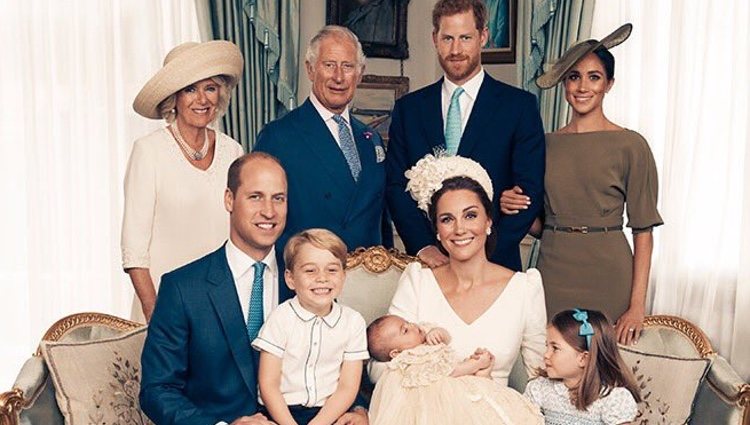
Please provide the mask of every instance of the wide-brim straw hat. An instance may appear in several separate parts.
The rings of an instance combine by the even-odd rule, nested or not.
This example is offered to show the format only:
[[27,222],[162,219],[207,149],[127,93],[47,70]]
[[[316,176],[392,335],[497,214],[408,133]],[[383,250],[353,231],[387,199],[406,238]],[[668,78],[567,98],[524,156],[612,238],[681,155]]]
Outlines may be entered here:
[[603,46],[609,49],[618,45],[625,41],[630,36],[633,27],[631,23],[626,23],[601,40],[590,39],[576,44],[568,49],[557,62],[554,63],[547,72],[537,78],[536,83],[540,88],[545,89],[551,88],[558,84],[565,75],[574,67],[577,62],[590,53]]
[[243,67],[243,57],[238,47],[233,43],[222,40],[215,40],[202,43],[189,42],[178,45],[169,52],[164,60],[163,67],[145,84],[136,97],[133,103],[133,108],[139,114],[147,118],[162,119],[157,106],[165,99],[185,87],[202,80],[218,75],[222,75],[228,78],[230,91],[235,87],[242,73]]

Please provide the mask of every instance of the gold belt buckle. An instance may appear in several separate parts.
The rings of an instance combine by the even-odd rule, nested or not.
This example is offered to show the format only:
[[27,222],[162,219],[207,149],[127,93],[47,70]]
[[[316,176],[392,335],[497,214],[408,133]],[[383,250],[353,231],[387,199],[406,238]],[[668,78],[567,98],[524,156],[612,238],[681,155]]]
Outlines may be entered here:
[[583,234],[587,234],[588,232],[588,226],[572,226],[571,229],[574,232],[578,232]]

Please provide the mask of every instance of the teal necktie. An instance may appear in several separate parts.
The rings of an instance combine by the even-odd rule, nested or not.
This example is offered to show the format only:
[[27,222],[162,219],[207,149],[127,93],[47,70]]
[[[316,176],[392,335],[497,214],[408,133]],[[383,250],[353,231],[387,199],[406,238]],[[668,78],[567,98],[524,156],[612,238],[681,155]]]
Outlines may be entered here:
[[461,87],[457,87],[452,94],[449,108],[447,114],[446,121],[445,134],[446,152],[450,155],[456,155],[461,139],[461,123],[462,125],[461,110],[459,100],[460,96],[464,93],[464,89]]
[[361,171],[361,165],[360,160],[356,146],[350,130],[346,123],[345,119],[339,115],[333,115],[333,119],[337,124],[339,137],[340,147],[344,155],[353,177],[356,182]]
[[265,264],[261,262],[257,262],[253,265],[254,271],[254,276],[251,295],[248,312],[247,322],[246,326],[250,342],[252,342],[257,336],[264,322],[263,301],[263,275],[265,267]]

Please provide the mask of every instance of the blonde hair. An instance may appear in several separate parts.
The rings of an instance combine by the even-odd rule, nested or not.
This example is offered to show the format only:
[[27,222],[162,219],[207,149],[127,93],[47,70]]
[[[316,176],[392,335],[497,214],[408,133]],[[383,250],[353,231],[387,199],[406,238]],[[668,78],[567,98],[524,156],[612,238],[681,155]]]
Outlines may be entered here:
[[[594,331],[589,347],[586,337],[578,335],[582,323],[574,318],[575,310],[565,310],[556,314],[549,324],[559,331],[567,343],[577,351],[583,353],[588,352],[589,359],[583,370],[583,375],[578,385],[570,390],[571,403],[579,410],[585,410],[596,400],[609,394],[613,388],[623,387],[630,391],[637,403],[641,401],[640,391],[633,374],[620,356],[613,327],[603,313],[595,310],[584,310],[588,316],[587,320],[591,324]],[[538,375],[547,377],[546,371],[540,370]]]
[[[214,121],[218,121],[226,112],[230,101],[232,88],[229,84],[229,80],[224,75],[217,75],[209,78],[219,86],[219,96],[216,116]],[[177,94],[185,88],[182,88],[169,96],[160,102],[157,107],[159,113],[162,118],[170,124],[175,121],[177,116],[176,105]]]
[[298,233],[290,238],[286,244],[283,254],[286,269],[292,271],[302,246],[306,244],[311,244],[317,248],[329,251],[341,262],[342,267],[346,268],[347,250],[347,246],[339,237],[329,230],[320,228],[313,228]]

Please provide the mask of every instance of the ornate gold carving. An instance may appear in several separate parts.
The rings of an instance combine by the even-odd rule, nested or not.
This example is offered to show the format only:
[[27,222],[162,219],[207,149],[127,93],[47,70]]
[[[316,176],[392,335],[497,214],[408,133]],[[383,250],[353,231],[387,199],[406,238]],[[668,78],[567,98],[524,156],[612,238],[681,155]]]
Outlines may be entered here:
[[705,333],[698,327],[690,322],[677,316],[661,315],[654,315],[644,317],[644,328],[655,327],[664,327],[678,331],[691,341],[701,357],[705,358],[715,353],[709,340]]
[[16,388],[10,391],[0,394],[0,425],[18,425],[18,413],[25,404],[22,391]]
[[[42,341],[59,341],[65,334],[78,327],[97,325],[104,326],[125,332],[136,329],[145,325],[120,318],[115,316],[102,313],[87,312],[85,313],[78,313],[67,316],[54,323],[47,331],[42,338]],[[42,355],[40,349],[37,349],[36,356]]]
[[376,274],[383,273],[392,265],[402,270],[410,263],[421,261],[416,257],[407,255],[395,249],[386,249],[382,246],[373,246],[375,247],[365,248],[361,247],[348,254],[346,268],[351,269],[361,265],[367,270]]
[[743,414],[742,425],[750,425],[750,384],[744,384],[740,387],[738,396],[737,405],[743,410]]

